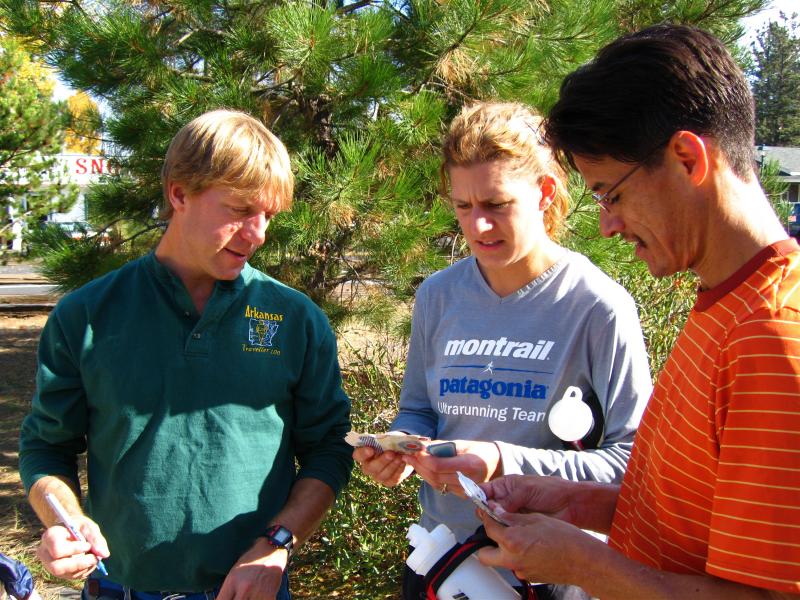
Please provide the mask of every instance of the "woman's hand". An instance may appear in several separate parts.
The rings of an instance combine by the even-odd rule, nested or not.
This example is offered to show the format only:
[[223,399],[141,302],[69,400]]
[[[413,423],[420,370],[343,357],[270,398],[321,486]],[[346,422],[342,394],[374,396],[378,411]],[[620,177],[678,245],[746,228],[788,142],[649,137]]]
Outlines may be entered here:
[[402,460],[411,467],[430,485],[442,493],[453,493],[465,498],[464,494],[455,472],[459,471],[474,481],[479,482],[484,482],[502,474],[502,468],[499,449],[493,442],[484,442],[465,440],[454,440],[456,447],[456,456],[444,458],[433,456],[425,451],[415,454],[402,456]]
[[376,449],[369,447],[361,447],[354,450],[353,457],[363,473],[378,483],[387,487],[393,487],[399,484],[413,473],[413,467],[405,463],[396,452],[388,451],[376,455]]

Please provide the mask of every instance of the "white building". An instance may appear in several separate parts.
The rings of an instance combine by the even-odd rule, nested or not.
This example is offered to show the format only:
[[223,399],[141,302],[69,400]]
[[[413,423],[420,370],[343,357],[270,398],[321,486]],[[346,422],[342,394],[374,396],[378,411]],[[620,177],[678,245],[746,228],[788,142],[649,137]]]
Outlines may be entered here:
[[791,203],[800,202],[800,147],[788,147],[756,146],[757,161],[760,165],[764,160],[771,160],[776,161],[779,165],[780,171],[778,175],[781,180],[785,181],[788,185],[786,193],[785,200]]
[[[50,213],[47,218],[47,222],[60,223],[67,229],[72,230],[76,224],[86,223],[87,207],[84,193],[90,184],[98,181],[101,176],[116,173],[114,163],[107,158],[102,156],[71,153],[64,153],[56,156],[60,167],[57,171],[64,174],[64,180],[60,183],[71,183],[77,185],[79,190],[78,198],[72,208],[67,213]],[[11,229],[11,250],[18,252],[22,250],[23,223],[20,219],[16,219],[12,208],[9,213],[12,222]],[[47,185],[46,179],[43,185]]]

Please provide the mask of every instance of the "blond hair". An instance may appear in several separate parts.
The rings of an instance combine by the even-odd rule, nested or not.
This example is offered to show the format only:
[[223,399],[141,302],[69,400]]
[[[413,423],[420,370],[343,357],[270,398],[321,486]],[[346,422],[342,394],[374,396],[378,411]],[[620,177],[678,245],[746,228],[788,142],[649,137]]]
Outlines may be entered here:
[[244,197],[270,195],[276,212],[289,208],[292,200],[294,181],[288,154],[282,142],[259,121],[246,113],[224,109],[208,112],[194,119],[183,127],[172,140],[168,148],[161,175],[164,203],[161,213],[161,218],[168,219],[172,216],[172,207],[169,198],[169,183],[179,183],[186,187],[187,192],[197,194],[215,186],[223,186]]
[[507,161],[511,169],[528,173],[540,183],[542,176],[549,175],[556,181],[556,191],[553,201],[544,213],[544,224],[547,235],[552,239],[556,239],[566,217],[569,204],[565,173],[539,135],[542,118],[525,105],[517,103],[479,102],[465,107],[452,122],[442,144],[443,162],[440,169],[442,192],[445,196],[449,181],[449,171],[453,166],[465,167],[498,160]]

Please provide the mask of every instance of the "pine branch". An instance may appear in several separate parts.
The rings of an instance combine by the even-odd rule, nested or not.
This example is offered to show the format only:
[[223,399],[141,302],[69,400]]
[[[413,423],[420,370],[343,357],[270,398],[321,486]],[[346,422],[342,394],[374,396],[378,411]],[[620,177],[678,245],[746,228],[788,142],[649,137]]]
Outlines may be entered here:
[[[164,17],[171,15],[175,8],[169,5],[165,5],[166,8],[154,14],[147,18],[147,23],[152,23],[157,21],[161,21]],[[156,32],[160,31],[163,24],[163,22],[159,24],[159,28]],[[175,21],[174,18],[167,26]]]
[[372,5],[376,4],[376,0],[360,0],[337,10],[337,13],[344,15],[347,15],[361,8]]
[[164,228],[164,223],[160,221],[148,226],[143,229],[138,231],[132,235],[126,238],[124,238],[114,244],[114,247],[118,247],[128,243],[145,234],[157,229]]
[[73,131],[71,133],[74,138],[96,141],[103,143],[113,144],[116,141],[114,139],[102,136],[87,134],[78,133]]
[[281,118],[290,105],[295,102],[293,99],[286,99],[278,111],[275,117],[269,125],[270,130],[274,130],[274,129]]
[[10,164],[13,164],[13,161],[24,156],[27,156],[38,152],[42,149],[38,147],[23,148],[23,144],[31,143],[31,137],[25,137],[19,144],[19,145],[0,161],[0,167],[5,167]]
[[38,0],[38,4],[68,4],[73,6],[83,14],[87,14],[86,12],[78,0]]
[[407,15],[406,15],[400,10],[396,7],[394,2],[389,2],[389,8],[395,16],[396,16],[407,22],[411,21]]
[[261,86],[254,86],[250,88],[251,93],[262,95],[266,95],[274,91],[287,87],[297,79],[300,74],[299,70],[295,72],[292,76],[273,85]]
[[426,85],[435,87],[439,87],[446,91],[449,96],[455,96],[460,98],[463,104],[467,104],[478,99],[474,97],[454,86],[442,81],[431,81]]
[[[414,92],[417,93],[427,85],[433,77],[439,64],[450,54],[456,51],[464,42],[467,38],[477,27],[479,19],[477,18],[473,18],[471,23],[455,42],[452,43],[441,55],[435,62],[421,83],[414,87]],[[485,16],[485,11],[480,14],[480,18]]]
[[725,12],[727,8],[734,7],[742,7],[741,0],[712,0],[706,4],[705,8],[698,18],[696,22],[701,23],[715,16],[716,13],[722,13],[728,18],[734,18],[739,19],[747,16],[751,12],[741,9],[730,12]]
[[196,33],[196,30],[191,30],[179,38],[174,45],[176,48],[180,46],[193,35]]
[[447,49],[442,54],[437,60],[431,68],[423,80],[418,85],[414,87],[414,93],[417,93],[423,89],[431,80],[438,66],[448,55],[456,50],[466,38],[472,29],[474,29],[476,23],[474,20],[471,28],[466,31],[457,42],[452,45]]
[[184,71],[165,65],[168,71],[177,77],[182,78],[210,83],[214,83],[214,78],[208,75],[206,75],[189,71]]

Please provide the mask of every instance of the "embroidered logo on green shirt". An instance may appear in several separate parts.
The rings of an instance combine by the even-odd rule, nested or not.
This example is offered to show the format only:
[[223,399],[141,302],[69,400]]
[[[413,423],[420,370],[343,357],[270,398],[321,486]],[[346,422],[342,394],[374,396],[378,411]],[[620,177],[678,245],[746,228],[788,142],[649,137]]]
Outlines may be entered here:
[[272,313],[260,310],[256,307],[252,307],[247,305],[244,316],[248,320],[248,343],[241,345],[244,352],[268,352],[272,354],[279,355],[281,350],[273,347],[273,339],[277,332],[284,316],[282,313]]

